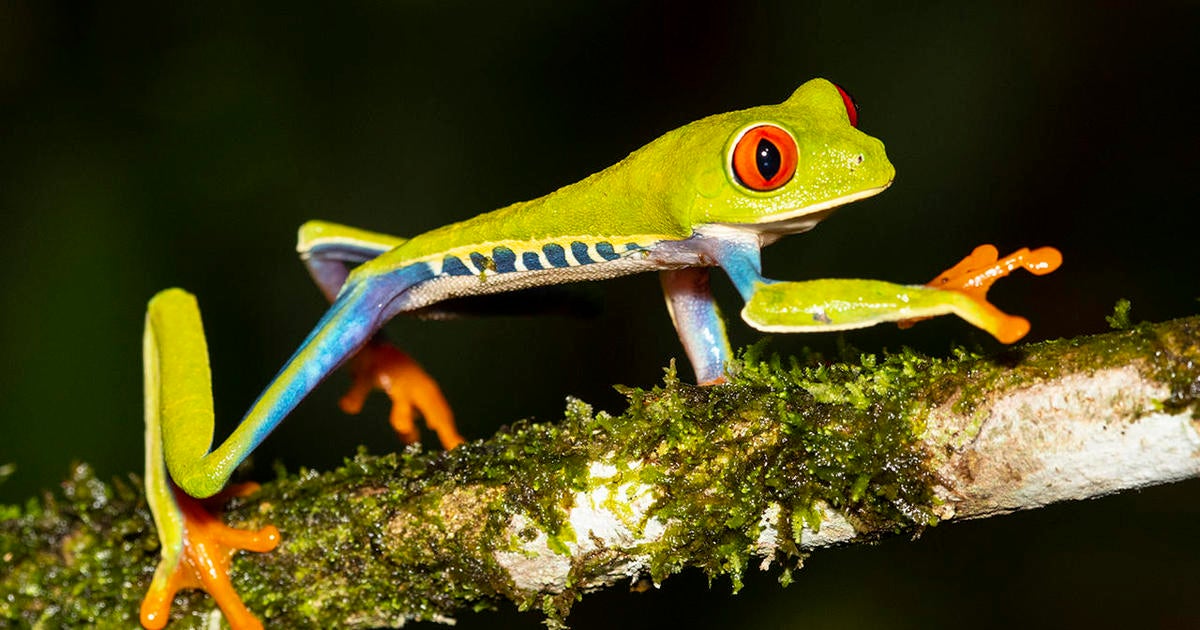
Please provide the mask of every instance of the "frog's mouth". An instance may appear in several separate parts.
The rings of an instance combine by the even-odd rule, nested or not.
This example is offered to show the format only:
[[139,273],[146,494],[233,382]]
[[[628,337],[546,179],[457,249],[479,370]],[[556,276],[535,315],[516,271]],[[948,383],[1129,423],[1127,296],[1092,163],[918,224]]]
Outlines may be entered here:
[[840,206],[876,195],[888,188],[894,180],[889,180],[885,185],[869,188],[842,196],[763,217],[758,221],[746,223],[732,223],[728,225],[747,229],[758,232],[763,235],[768,243],[784,235],[809,231]]

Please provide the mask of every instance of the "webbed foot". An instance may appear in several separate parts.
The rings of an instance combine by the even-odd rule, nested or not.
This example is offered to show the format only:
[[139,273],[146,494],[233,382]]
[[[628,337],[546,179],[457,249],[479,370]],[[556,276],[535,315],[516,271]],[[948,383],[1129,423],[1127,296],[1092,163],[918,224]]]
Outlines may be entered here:
[[239,550],[263,552],[272,550],[280,543],[278,528],[269,525],[257,530],[242,530],[225,525],[215,511],[211,513],[205,504],[214,503],[231,494],[241,496],[258,489],[256,483],[232,487],[217,498],[204,501],[195,499],[172,485],[174,501],[179,519],[159,523],[159,528],[170,528],[170,533],[160,531],[160,539],[163,543],[162,558],[140,607],[140,619],[144,627],[153,630],[162,629],[167,623],[171,604],[177,591],[189,588],[200,588],[212,596],[233,630],[261,630],[262,624],[246,607],[230,582],[228,571],[232,557]]
[[392,426],[404,443],[415,443],[420,437],[414,421],[414,411],[420,412],[429,428],[435,431],[444,448],[449,450],[465,442],[457,430],[450,407],[435,380],[408,355],[385,342],[373,341],[359,352],[351,364],[354,380],[350,389],[340,400],[341,409],[348,414],[359,414],[368,395],[376,388],[385,392],[392,401],[390,420]]
[[[1044,247],[1033,250],[1022,248],[1003,258],[999,258],[997,248],[989,243],[978,247],[969,255],[925,285],[930,288],[956,292],[969,298],[974,304],[973,310],[979,319],[971,322],[989,332],[1003,343],[1012,343],[1023,337],[1029,330],[1031,324],[1024,318],[1006,314],[987,301],[986,294],[994,283],[1019,268],[1023,268],[1036,275],[1045,275],[1057,269],[1062,263],[1062,255],[1056,248]],[[906,328],[928,317],[918,317],[899,321],[900,328]]]

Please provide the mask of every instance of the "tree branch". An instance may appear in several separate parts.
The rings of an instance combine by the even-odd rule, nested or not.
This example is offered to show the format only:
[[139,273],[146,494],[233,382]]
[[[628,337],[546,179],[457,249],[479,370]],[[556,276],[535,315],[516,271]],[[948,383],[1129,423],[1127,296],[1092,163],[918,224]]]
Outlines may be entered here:
[[[981,517],[1200,475],[1200,318],[1195,317],[1089,337],[1021,346],[990,358],[959,351],[954,359],[935,359],[906,352],[836,364],[745,357],[731,385],[704,389],[679,383],[672,375],[654,391],[628,390],[630,408],[617,418],[572,400],[563,421],[553,424],[517,423],[491,438],[445,453],[361,454],[329,474],[306,472],[267,484],[258,495],[231,502],[228,520],[241,525],[276,523],[284,536],[280,548],[268,554],[238,554],[234,581],[252,610],[277,627],[372,627],[419,619],[447,619],[462,609],[508,599],[561,621],[581,594],[613,583],[663,579],[687,566],[730,576],[736,588],[747,565],[780,563],[785,583],[801,555],[817,547],[921,529],[944,520]],[[138,481],[102,484],[81,464],[61,492],[20,507],[0,508],[0,620],[31,625],[136,624],[137,605],[155,566],[157,543]],[[194,592],[177,598],[173,628],[197,627],[214,615],[211,600]]]

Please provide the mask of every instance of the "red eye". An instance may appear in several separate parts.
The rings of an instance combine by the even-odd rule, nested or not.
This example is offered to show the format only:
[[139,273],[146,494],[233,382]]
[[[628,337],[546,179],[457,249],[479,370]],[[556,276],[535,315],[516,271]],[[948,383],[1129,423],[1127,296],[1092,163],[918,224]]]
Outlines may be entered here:
[[841,87],[835,84],[834,86],[838,91],[843,101],[851,126],[857,128],[858,122],[858,106],[852,97]]
[[774,125],[762,124],[753,127],[744,132],[737,141],[732,154],[732,164],[734,173],[740,183],[752,190],[763,192],[774,190],[786,184],[794,175],[798,161],[798,151],[795,141],[789,133]]

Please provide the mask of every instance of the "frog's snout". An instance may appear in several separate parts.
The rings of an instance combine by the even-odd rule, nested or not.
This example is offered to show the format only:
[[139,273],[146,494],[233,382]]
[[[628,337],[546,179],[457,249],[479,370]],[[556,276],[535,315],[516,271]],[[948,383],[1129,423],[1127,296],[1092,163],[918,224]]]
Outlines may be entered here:
[[895,169],[887,156],[885,148],[882,142],[876,138],[871,137],[869,143],[864,147],[858,158],[859,163],[855,166],[855,170],[862,170],[865,175],[869,175],[869,179],[881,187],[886,187],[894,181],[895,175]]

